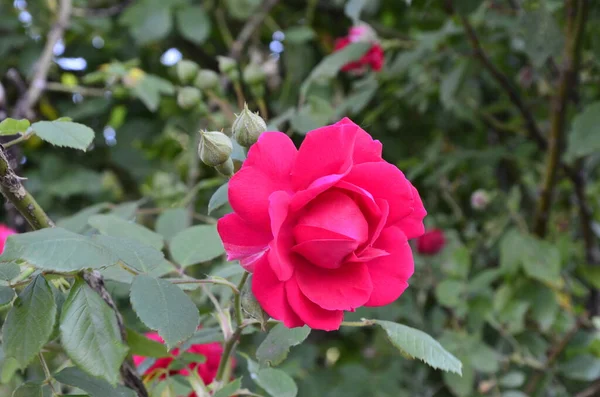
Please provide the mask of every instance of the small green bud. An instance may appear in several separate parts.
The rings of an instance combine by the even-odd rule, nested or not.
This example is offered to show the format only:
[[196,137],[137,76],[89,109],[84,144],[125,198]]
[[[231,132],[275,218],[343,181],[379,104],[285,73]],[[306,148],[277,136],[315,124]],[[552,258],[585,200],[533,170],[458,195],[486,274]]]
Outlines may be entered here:
[[201,92],[198,88],[194,87],[182,87],[179,91],[177,97],[177,105],[183,109],[189,109],[193,107],[199,103],[202,97]]
[[201,137],[198,149],[198,154],[201,160],[208,166],[215,167],[227,162],[230,158],[233,148],[231,140],[224,134],[218,131],[200,131]]
[[221,56],[217,56],[218,64],[219,71],[224,74],[228,74],[232,71],[237,69],[237,63],[234,59],[227,57]]
[[219,75],[212,70],[206,69],[201,69],[198,73],[194,81],[194,85],[201,90],[213,90],[217,88],[219,84]]
[[252,113],[248,108],[247,104],[245,104],[244,108],[235,120],[232,126],[232,133],[239,144],[244,147],[249,148],[252,144],[256,143],[260,135],[267,130],[267,126],[264,120],[256,113]]
[[243,73],[243,79],[246,84],[251,85],[263,84],[265,80],[266,75],[262,68],[258,64],[254,63],[250,63],[244,68]]
[[215,167],[216,170],[223,175],[227,177],[229,177],[233,175],[234,171],[234,166],[232,158],[228,158],[226,162]]
[[180,82],[184,84],[191,83],[194,79],[199,70],[199,66],[195,62],[188,60],[180,60],[175,67],[177,76]]

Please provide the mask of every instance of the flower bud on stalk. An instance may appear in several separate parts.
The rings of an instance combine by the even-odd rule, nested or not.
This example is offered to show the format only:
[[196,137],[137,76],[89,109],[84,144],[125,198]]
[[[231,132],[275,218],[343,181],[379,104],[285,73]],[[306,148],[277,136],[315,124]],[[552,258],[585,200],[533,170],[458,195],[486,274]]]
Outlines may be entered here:
[[246,103],[244,108],[240,114],[237,117],[232,126],[232,133],[239,144],[244,147],[248,148],[253,144],[257,142],[260,135],[267,130],[266,122],[256,113],[252,113]]
[[227,177],[233,176],[234,172],[234,164],[232,159],[228,158],[226,162],[215,167],[216,170],[223,175]]
[[214,90],[218,88],[219,82],[219,75],[212,70],[206,69],[201,69],[198,73],[194,81],[194,85],[198,88],[203,91],[208,90]]
[[199,66],[195,62],[188,60],[182,60],[177,63],[175,67],[176,69],[176,73],[178,78],[181,83],[185,84],[193,82],[199,70]]
[[[232,142],[226,135],[221,132],[215,131],[200,131],[201,137],[198,149],[198,154],[202,162],[209,166],[214,167],[220,166],[228,161],[231,161],[230,157],[233,149]],[[233,165],[232,167],[231,166],[233,172]]]
[[194,87],[182,87],[179,91],[177,97],[177,105],[183,109],[189,109],[193,107],[199,103],[202,97],[201,92],[198,88]]
[[225,75],[234,82],[239,81],[240,75],[239,77],[239,72],[237,68],[237,63],[234,59],[227,57],[219,56],[217,57],[218,63],[218,67],[220,72]]

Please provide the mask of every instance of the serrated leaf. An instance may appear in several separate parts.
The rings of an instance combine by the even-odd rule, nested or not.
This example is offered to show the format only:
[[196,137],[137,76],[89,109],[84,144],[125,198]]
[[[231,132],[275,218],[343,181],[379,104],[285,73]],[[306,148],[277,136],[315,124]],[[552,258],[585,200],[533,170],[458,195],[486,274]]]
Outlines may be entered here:
[[31,127],[38,137],[56,146],[68,147],[81,150],[86,151],[94,139],[94,131],[90,128],[82,124],[64,121],[40,121],[31,125]]
[[51,397],[52,393],[51,389],[46,385],[40,382],[31,381],[21,384],[18,388],[13,391],[12,397]]
[[218,188],[211,197],[209,201],[208,208],[208,214],[211,215],[213,211],[217,210],[224,205],[228,203],[228,183],[225,183]]
[[564,36],[552,13],[548,11],[544,5],[534,10],[528,11],[523,13],[519,22],[525,43],[525,51],[532,63],[537,68],[541,68],[550,57],[559,55],[563,48]]
[[196,331],[182,346],[182,350],[187,350],[191,345],[196,344],[205,344],[215,342],[223,342],[223,335],[221,329],[217,327],[213,327],[211,328],[203,328]]
[[208,261],[217,257],[224,253],[224,249],[215,225],[198,225],[186,229],[174,236],[170,244],[170,251],[173,258],[178,264],[184,267]]
[[143,275],[135,276],[132,284],[130,297],[133,308],[142,322],[151,329],[156,330],[163,339],[170,350],[178,344],[193,335],[199,325],[200,319],[198,310],[192,301],[180,288],[165,280]]
[[157,358],[169,357],[170,356],[165,345],[159,342],[150,339],[145,336],[127,328],[127,340],[130,350],[130,354],[146,357]]
[[0,285],[0,306],[2,306],[8,304],[12,301],[15,296],[15,292],[12,288],[8,286],[4,286]]
[[261,366],[268,365],[275,366],[284,361],[288,354],[291,347],[299,345],[307,338],[310,333],[310,328],[306,326],[297,328],[286,328],[283,324],[279,323],[269,331],[267,336],[260,345],[256,352],[256,356]]
[[136,223],[125,220],[114,215],[95,215],[89,218],[88,223],[92,226],[97,229],[103,234],[114,237],[121,237],[134,239],[144,244],[146,244],[158,250],[162,250],[164,243],[161,235]]
[[115,387],[103,380],[89,375],[76,367],[66,367],[58,373],[53,376],[59,382],[82,390],[88,393],[90,397],[136,397],[136,393],[130,389],[120,385]]
[[14,261],[10,261],[6,262],[0,262],[0,280],[9,281],[16,277],[20,274],[20,266]]
[[219,389],[214,393],[213,397],[230,397],[235,395],[237,391],[241,388],[241,384],[242,378],[240,377],[229,383],[225,385]]
[[167,36],[170,32],[172,28],[172,20],[170,2],[162,2],[148,0],[144,1],[139,1],[124,11],[119,22],[128,26],[133,37],[139,45],[144,45],[161,39]]
[[83,280],[78,279],[72,288],[66,301],[63,305],[60,322],[61,339],[64,350],[75,364],[89,374],[104,379],[109,383],[115,385],[119,377],[119,368],[127,353],[127,348],[122,344],[115,314],[96,292],[91,289]]
[[258,371],[258,372],[254,381],[268,393],[273,397],[296,397],[298,390],[295,382],[287,373],[281,370],[273,368],[266,368]]
[[132,89],[132,93],[145,104],[146,107],[153,112],[157,110],[160,103],[160,98],[162,94],[169,95],[174,92],[174,87],[169,81],[153,75],[145,74],[142,78]]
[[6,118],[0,122],[0,135],[14,135],[25,132],[29,128],[30,124],[29,120],[24,119],[18,120],[10,118]]
[[94,235],[91,240],[98,242],[114,253],[117,258],[126,265],[134,269],[139,272],[147,273],[152,271],[165,261],[164,255],[162,252],[140,242],[129,238],[123,238],[101,235]]
[[56,313],[57,309],[51,289],[43,276],[38,275],[20,294],[8,314],[3,327],[3,346],[7,357],[14,357],[18,362],[21,368],[25,368],[48,341],[53,329],[56,319]]
[[111,265],[117,262],[117,258],[104,246],[88,237],[56,227],[48,228],[32,232],[12,235],[7,238],[4,252],[0,257],[0,268],[5,263],[20,259],[37,268],[47,270],[52,270],[69,272],[89,268],[97,268]]
[[109,214],[113,215],[126,220],[133,220],[140,205],[140,201],[131,201],[127,202],[124,202],[117,205],[112,208]]
[[189,6],[177,10],[175,16],[178,30],[184,38],[193,42],[196,44],[203,44],[209,36],[211,31],[211,22],[207,14],[203,8],[199,6]]
[[81,233],[89,228],[88,221],[89,217],[97,214],[111,207],[107,203],[99,203],[83,209],[71,216],[62,219],[57,222],[57,226],[66,229],[75,233]]
[[393,345],[411,357],[417,358],[431,366],[442,370],[456,373],[462,375],[462,365],[460,361],[450,353],[444,349],[442,345],[427,334],[419,330],[404,325],[382,320],[373,320],[373,322],[381,326],[386,332]]
[[591,154],[600,150],[600,102],[595,102],[588,105],[578,114],[573,119],[571,130],[568,136],[568,147],[565,156],[568,158],[576,158],[585,156]]
[[185,208],[172,208],[161,213],[157,219],[155,228],[157,232],[161,234],[168,242],[178,233],[190,226],[188,212]]

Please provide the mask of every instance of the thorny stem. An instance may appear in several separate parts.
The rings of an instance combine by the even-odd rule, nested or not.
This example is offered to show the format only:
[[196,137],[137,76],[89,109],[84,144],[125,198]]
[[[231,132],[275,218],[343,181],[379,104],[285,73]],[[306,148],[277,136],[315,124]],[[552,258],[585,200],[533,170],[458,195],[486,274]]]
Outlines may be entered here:
[[234,307],[237,325],[238,327],[241,326],[241,325],[243,321],[243,317],[241,305],[241,298],[240,293],[242,289],[248,278],[249,274],[248,272],[244,272],[244,273],[240,282],[238,285],[237,289],[238,293],[235,295],[234,300]]

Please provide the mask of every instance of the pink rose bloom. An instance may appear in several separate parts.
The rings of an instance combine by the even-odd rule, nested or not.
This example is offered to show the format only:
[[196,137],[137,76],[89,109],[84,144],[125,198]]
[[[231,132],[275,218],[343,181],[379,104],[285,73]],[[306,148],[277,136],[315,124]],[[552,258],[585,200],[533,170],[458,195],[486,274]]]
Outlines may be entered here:
[[383,49],[377,40],[375,32],[367,24],[363,24],[352,27],[349,31],[348,36],[337,39],[335,43],[335,51],[338,51],[345,47],[351,43],[360,42],[368,42],[372,43],[372,47],[365,53],[361,59],[349,63],[343,66],[342,71],[364,73],[368,67],[375,71],[379,71],[382,69],[384,61],[384,53]]
[[413,273],[414,263],[408,240],[420,236],[424,230],[422,221],[426,213],[417,191],[398,168],[382,159],[382,145],[349,119],[345,118],[338,123],[310,131],[298,151],[287,135],[280,132],[265,132],[251,148],[242,167],[229,181],[229,201],[234,211],[219,220],[218,230],[230,260],[238,260],[246,270],[253,273],[252,291],[263,308],[271,317],[283,321],[287,327],[299,327],[306,324],[313,329],[334,330],[339,328],[345,311],[354,311],[357,307],[386,305],[397,299],[408,286],[407,281]]
[[3,224],[0,224],[0,254],[3,252],[6,240],[10,235],[17,234],[17,232],[9,227]]

